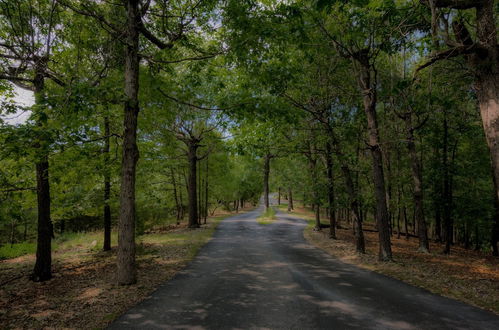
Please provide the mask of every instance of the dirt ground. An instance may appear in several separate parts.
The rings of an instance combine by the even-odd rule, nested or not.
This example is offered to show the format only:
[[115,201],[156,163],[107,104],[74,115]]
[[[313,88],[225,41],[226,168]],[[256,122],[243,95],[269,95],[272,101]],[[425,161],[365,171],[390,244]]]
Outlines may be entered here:
[[[393,277],[416,286],[424,288],[432,292],[468,303],[499,314],[499,258],[490,256],[482,252],[469,250],[457,246],[453,247],[450,255],[442,255],[443,245],[432,242],[430,248],[431,254],[422,254],[417,252],[418,243],[416,238],[411,237],[407,240],[403,236],[398,240],[395,234],[392,239],[393,262],[378,262],[377,255],[379,246],[377,233],[365,231],[366,249],[366,255],[357,254],[354,247],[354,237],[351,229],[337,229],[337,240],[329,240],[329,229],[325,228],[320,231],[314,231],[312,226],[308,226],[304,233],[305,238],[311,243],[343,261]],[[310,211],[302,208],[298,208],[292,213],[304,218],[311,219],[313,215]],[[346,227],[348,223],[341,223]],[[366,230],[370,225],[366,225]]]
[[0,261],[0,325],[1,329],[34,328],[80,328],[90,329],[103,328],[123,312],[146,297],[159,285],[169,279],[180,270],[195,256],[197,252],[211,237],[216,225],[223,215],[208,220],[208,224],[198,229],[188,229],[185,225],[175,226],[141,236],[137,248],[138,283],[130,286],[118,286],[114,284],[114,276],[116,269],[116,247],[107,252],[93,252],[83,247],[77,247],[70,251],[59,251],[53,254],[53,279],[42,283],[35,283],[28,280],[28,275],[34,264],[34,255],[29,255],[7,260]]

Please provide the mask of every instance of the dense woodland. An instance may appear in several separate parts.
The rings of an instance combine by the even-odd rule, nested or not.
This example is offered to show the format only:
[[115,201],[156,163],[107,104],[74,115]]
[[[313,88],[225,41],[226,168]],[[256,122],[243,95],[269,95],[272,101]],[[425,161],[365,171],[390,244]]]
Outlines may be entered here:
[[[104,251],[117,243],[117,283],[135,283],[135,237],[154,225],[186,222],[194,229],[218,208],[236,209],[249,203],[256,205],[263,192],[265,207],[269,207],[269,192],[275,191],[293,207],[293,200],[315,208],[317,230],[328,230],[333,240],[337,226],[350,226],[354,232],[357,252],[364,253],[363,225],[372,224],[380,239],[379,260],[392,260],[390,238],[395,236],[418,240],[420,253],[429,253],[429,240],[443,242],[441,253],[451,253],[455,244],[498,256],[499,226],[499,84],[497,32],[499,2],[491,0],[354,0],[281,0],[174,0],[0,0],[0,91],[2,95],[0,137],[0,246],[36,244],[36,261],[31,280],[43,281],[51,278],[51,239],[68,231],[104,230]],[[22,106],[15,94],[19,88],[33,92],[34,105]],[[29,112],[29,120],[14,124],[8,119]],[[111,242],[111,231],[118,231],[118,242]]]

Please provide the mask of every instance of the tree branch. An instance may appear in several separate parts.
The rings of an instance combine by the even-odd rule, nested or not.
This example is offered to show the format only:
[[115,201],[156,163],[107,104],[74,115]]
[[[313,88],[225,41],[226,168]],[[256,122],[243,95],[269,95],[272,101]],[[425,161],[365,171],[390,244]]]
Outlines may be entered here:
[[476,43],[469,46],[463,45],[448,49],[435,54],[430,57],[429,61],[420,66],[416,69],[415,74],[416,74],[423,69],[433,64],[438,61],[447,59],[455,57],[462,55],[471,54],[481,48]]
[[167,94],[162,90],[160,88],[156,88],[164,97],[173,101],[180,104],[184,105],[201,110],[212,111],[224,111],[239,107],[243,105],[250,104],[248,103],[243,103],[224,108],[210,108],[197,105],[188,102],[182,101],[174,97]]
[[144,22],[140,22],[139,29],[143,36],[159,48],[162,49],[170,49],[173,47],[173,43],[166,43],[162,41],[159,39],[147,29],[143,23]]
[[152,63],[161,64],[172,64],[184,62],[189,61],[198,61],[207,59],[215,57],[218,55],[222,54],[222,52],[218,52],[220,53],[216,53],[198,56],[184,58],[176,60],[166,61],[168,60],[158,60],[144,54],[139,54],[140,57],[143,58]]
[[[474,8],[481,5],[484,1],[482,0],[433,0],[435,7],[440,8],[465,9],[469,9]],[[428,6],[431,6],[430,1],[432,0],[421,0],[422,3]]]

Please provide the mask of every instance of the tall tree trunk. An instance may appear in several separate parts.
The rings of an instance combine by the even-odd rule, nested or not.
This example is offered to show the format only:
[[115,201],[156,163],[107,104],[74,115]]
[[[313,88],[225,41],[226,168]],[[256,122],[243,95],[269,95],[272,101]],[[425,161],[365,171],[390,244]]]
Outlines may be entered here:
[[315,207],[314,209],[315,215],[315,227],[314,229],[318,231],[321,230],[320,210],[320,206],[315,204],[314,203]]
[[51,248],[52,228],[50,216],[50,192],[48,172],[49,168],[48,155],[43,155],[41,161],[37,162],[36,167],[37,189],[38,213],[38,231],[37,242],[36,261],[33,273],[31,279],[36,282],[48,280],[52,277],[51,270]]
[[418,252],[429,253],[429,244],[426,224],[424,216],[423,199],[423,192],[421,164],[416,151],[416,147],[414,139],[414,133],[412,125],[412,114],[410,113],[406,116],[407,140],[408,138],[407,145],[408,151],[410,158],[412,172],[413,182],[414,215],[417,223],[419,243]]
[[173,189],[173,193],[175,202],[176,212],[176,222],[178,226],[180,223],[180,218],[181,220],[180,213],[181,213],[179,199],[178,201],[177,185],[174,172],[172,167],[170,167],[170,176],[172,181]]
[[[494,16],[494,0],[481,1],[483,4],[476,7],[476,13],[477,38],[482,46],[486,48],[486,54],[475,54],[468,58],[477,75],[475,82],[475,86],[484,130],[491,157],[494,181],[494,186],[496,193],[495,198],[499,204],[499,188],[497,184],[499,181],[499,48],[497,42],[497,22]],[[491,243],[493,250],[493,255],[499,256],[499,210],[495,216],[491,238]]]
[[407,209],[405,205],[403,208],[404,221],[405,231],[405,236],[406,240],[409,240],[408,222],[407,211]]
[[348,165],[342,164],[341,168],[344,176],[347,192],[350,202],[350,208],[352,212],[353,216],[353,226],[355,239],[356,251],[363,254],[365,253],[365,243],[362,226],[362,220],[360,214],[359,204],[357,194],[352,177],[352,175]]
[[336,239],[336,224],[335,203],[334,184],[333,167],[332,154],[332,150],[330,142],[326,142],[326,152],[325,157],[326,163],[326,167],[328,183],[327,187],[328,201],[328,214],[330,225],[330,230],[329,237],[332,239]]
[[315,213],[315,225],[314,230],[319,231],[321,230],[320,211],[320,201],[318,187],[317,159],[313,155],[315,148],[310,148],[310,153],[307,157],[309,162],[309,170],[311,175],[312,181],[312,185],[313,201],[312,206]]
[[386,179],[387,186],[386,193],[386,199],[388,214],[388,225],[390,237],[393,235],[392,228],[393,217],[392,200],[392,171],[391,160],[389,150],[385,150],[384,153],[384,159],[386,163],[386,168],[387,172]]
[[449,159],[448,152],[449,136],[448,129],[447,112],[444,108],[444,116],[443,129],[444,133],[443,142],[443,179],[444,183],[443,196],[443,213],[445,241],[444,253],[449,254],[453,238],[452,209],[452,203],[450,181]]
[[125,59],[125,91],[124,120],[123,146],[121,179],[120,200],[120,209],[118,225],[117,279],[118,285],[128,285],[136,283],[135,246],[135,194],[136,166],[139,156],[138,148],[136,143],[137,133],[137,123],[139,111],[138,88],[139,90],[139,57],[138,53],[139,45],[139,26],[138,22],[140,21],[139,0],[127,0],[126,5],[127,13]]
[[[179,183],[182,181],[182,177],[180,177],[179,182],[178,190],[179,196],[179,202],[180,210],[179,221],[182,221],[184,218],[185,212],[184,201],[182,191],[182,185]],[[185,180],[185,171],[183,171],[184,177]]]
[[[493,219],[494,221],[492,229],[491,241],[492,249],[492,254],[495,256],[499,256],[499,222],[499,198],[495,192],[495,196],[494,203],[494,217]],[[494,175],[494,187],[497,188],[497,182]],[[477,239],[478,241],[478,227],[476,227],[476,231]]]
[[282,204],[281,203],[281,187],[278,187],[278,205]]
[[189,176],[188,179],[188,199],[189,215],[188,228],[195,228],[199,227],[198,221],[197,186],[197,163],[198,159],[197,156],[197,152],[198,144],[191,141],[188,145]]
[[481,250],[480,249],[481,241],[480,243],[479,232],[478,225],[479,224],[475,223],[475,233],[474,242],[475,246],[474,250],[477,251]]
[[[495,17],[495,0],[482,0],[481,1],[469,2],[463,7],[459,1],[433,1],[434,6],[444,8],[466,9],[474,7],[476,11],[476,40],[474,41],[462,20],[458,18],[454,19],[452,26],[457,41],[461,44],[470,48],[475,45],[480,46],[473,53],[465,55],[469,66],[475,74],[475,88],[478,100],[485,135],[490,154],[494,182],[499,184],[499,48],[497,42],[497,26]],[[494,255],[499,255],[499,211],[494,218],[491,240]],[[494,183],[495,193],[495,198],[499,203],[499,186]]]
[[203,182],[201,172],[201,165],[200,163],[198,167],[197,165],[197,191],[198,193],[197,198],[198,215],[197,217],[199,226],[201,224],[202,210],[202,194],[203,188],[202,190]]
[[268,152],[264,157],[264,204],[265,212],[269,207],[269,182],[270,166],[270,162],[271,156]]
[[10,241],[11,249],[14,243],[15,235],[16,221],[14,217],[11,217],[11,226]]
[[400,239],[401,235],[400,230],[401,230],[400,226],[401,214],[401,209],[399,205],[398,209],[397,224],[397,238]]
[[293,203],[292,190],[293,189],[289,188],[288,193],[288,211],[290,211],[294,209]]
[[111,187],[110,168],[109,170],[110,162],[110,121],[108,116],[104,116],[104,133],[105,135],[103,152],[104,156],[104,221],[104,237],[103,250],[106,251],[111,250],[111,221],[110,198]]
[[24,226],[23,236],[23,240],[26,241],[27,239],[27,217],[23,216]]
[[209,172],[209,168],[208,157],[207,155],[206,161],[205,188],[205,198],[204,217],[204,223],[205,225],[207,221],[208,211],[209,201],[208,197],[209,191],[208,187]]
[[[40,137],[36,144],[38,153],[37,157],[36,166],[38,222],[37,227],[37,241],[36,260],[31,279],[36,282],[49,280],[52,276],[51,269],[51,240],[53,235],[51,217],[51,204],[49,174],[49,167],[48,148],[46,139],[42,137],[45,132],[40,132]],[[40,106],[44,101],[44,77],[42,68],[38,66],[42,63],[36,65],[37,67],[34,84],[35,90],[35,103]],[[41,131],[45,123],[39,120],[37,124]]]
[[363,93],[363,98],[364,108],[367,118],[369,141],[372,159],[373,180],[375,188],[376,208],[376,221],[378,229],[379,241],[379,260],[384,261],[388,261],[392,259],[391,243],[389,229],[389,216],[387,207],[386,196],[385,181],[383,169],[383,159],[381,150],[376,111],[377,94],[376,91],[376,84],[373,67],[369,62],[368,56],[360,58],[361,70],[359,82]]

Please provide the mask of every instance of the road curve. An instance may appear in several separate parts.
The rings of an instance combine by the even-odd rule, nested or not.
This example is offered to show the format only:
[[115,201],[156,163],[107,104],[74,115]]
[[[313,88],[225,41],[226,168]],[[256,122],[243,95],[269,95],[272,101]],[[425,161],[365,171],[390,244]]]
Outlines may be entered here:
[[499,329],[499,316],[457,301],[435,295],[397,280],[343,263],[307,243],[302,234],[306,222],[278,213],[278,221],[269,225],[259,225],[255,219],[262,212],[262,208],[250,212],[234,216],[221,222],[213,238],[186,269],[164,284],[148,298],[131,309],[110,325],[109,329],[152,329],[156,328],[177,329],[335,329]]

